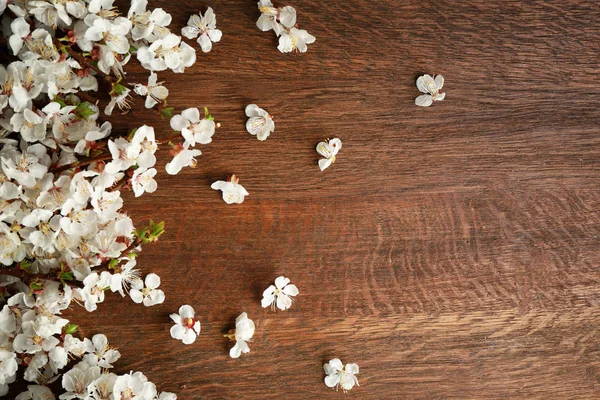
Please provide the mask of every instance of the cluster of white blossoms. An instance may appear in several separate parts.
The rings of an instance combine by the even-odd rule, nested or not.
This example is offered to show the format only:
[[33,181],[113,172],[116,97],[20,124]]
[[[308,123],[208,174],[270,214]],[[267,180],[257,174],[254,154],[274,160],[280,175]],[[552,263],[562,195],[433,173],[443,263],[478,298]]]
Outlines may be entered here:
[[[165,167],[167,174],[177,174],[185,167],[194,167],[201,152],[196,146],[209,144],[218,126],[207,109],[189,108],[176,115],[166,102],[170,92],[156,74],[165,70],[181,73],[196,62],[196,51],[170,30],[171,16],[160,8],[149,10],[147,0],[132,0],[127,15],[122,15],[110,0],[0,0],[3,30],[15,61],[0,67],[0,266],[0,396],[7,395],[10,384],[20,379],[33,383],[15,399],[55,399],[48,385],[60,381],[63,391],[59,399],[124,400],[174,400],[175,394],[159,391],[140,371],[119,375],[110,371],[120,355],[100,333],[87,340],[61,313],[75,303],[93,313],[111,292],[129,298],[134,303],[150,307],[165,302],[159,275],[142,272],[136,257],[143,245],[157,241],[164,231],[164,223],[152,222],[138,230],[123,209],[122,191],[131,190],[136,197],[156,191],[156,154],[159,144],[153,127],[144,125],[127,132],[114,132],[110,122],[100,122],[101,109],[91,93],[105,89],[110,98],[103,111],[107,115],[131,110],[133,93],[144,98],[144,106],[168,118],[175,134],[160,141],[170,145],[173,158]],[[291,7],[275,8],[269,0],[258,2],[262,14],[257,25],[263,30],[273,29],[279,38],[279,50],[304,52],[316,38],[296,28],[296,11]],[[197,41],[205,53],[222,37],[212,8],[191,17],[182,35]],[[176,314],[172,314],[171,336],[191,345],[201,333],[201,325],[192,307],[183,305]],[[261,306],[288,310],[299,289],[282,275],[264,291]],[[245,312],[237,317],[234,329],[224,336],[235,342],[229,353],[232,359],[250,351],[248,343],[255,334],[255,325]],[[273,118],[264,110],[254,104],[246,106],[247,131],[263,142],[274,130]],[[248,193],[234,174],[226,181],[213,182],[212,188],[221,192],[227,204],[241,204]],[[322,170],[334,162],[341,145],[339,138],[317,145],[317,151],[326,158],[318,163]],[[144,82],[127,83],[124,67],[134,58],[150,73]],[[346,389],[359,367],[336,368],[339,384]]]
[[315,42],[316,38],[303,29],[298,29],[296,26],[297,14],[295,9],[290,6],[280,7],[275,7],[270,0],[258,0],[258,7],[261,13],[257,23],[257,27],[264,32],[273,30],[279,39],[278,49],[283,53],[294,52],[299,52],[304,53],[308,49],[307,45]]
[[[111,97],[104,110],[108,116],[117,108],[126,113],[132,105],[132,93],[145,97],[145,106],[171,117],[172,109],[167,106],[168,89],[159,81],[156,72],[168,69],[181,73],[196,60],[195,50],[170,31],[171,16],[160,8],[147,10],[147,0],[133,0],[126,16],[120,14],[111,0],[71,0],[66,1],[0,1],[3,29],[16,60],[0,68],[0,265],[0,296],[3,306],[0,316],[0,396],[5,395],[21,369],[23,379],[33,383],[18,399],[55,397],[46,386],[62,376],[63,398],[110,399],[132,398],[153,400],[175,399],[175,394],[157,393],[155,385],[139,372],[119,376],[108,371],[119,356],[118,352],[109,348],[103,335],[95,335],[92,340],[75,337],[77,327],[61,316],[61,312],[76,302],[92,313],[109,293],[118,293],[146,306],[160,305],[165,299],[157,274],[142,274],[135,257],[144,244],[156,241],[163,232],[164,223],[152,223],[138,230],[123,209],[122,190],[131,189],[136,197],[156,191],[156,153],[158,146],[153,127],[144,125],[132,131],[116,134],[109,122],[100,123],[100,109],[90,93],[105,89]],[[148,83],[127,84],[124,68],[134,56],[149,73]],[[182,147],[206,142],[192,121],[188,130],[177,134]]]

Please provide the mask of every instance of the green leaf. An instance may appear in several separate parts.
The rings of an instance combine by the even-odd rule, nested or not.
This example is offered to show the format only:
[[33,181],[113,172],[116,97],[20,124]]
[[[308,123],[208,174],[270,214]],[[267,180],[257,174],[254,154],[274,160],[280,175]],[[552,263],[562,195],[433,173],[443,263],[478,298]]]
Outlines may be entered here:
[[83,119],[87,120],[88,118],[96,113],[92,108],[90,103],[88,102],[80,102],[82,103],[78,104],[75,110],[76,114],[82,118]]
[[160,109],[160,114],[163,119],[166,118],[172,118],[174,114],[174,108],[172,107],[164,107]]
[[123,94],[126,90],[127,88],[121,84],[119,83],[115,83],[112,87],[112,92],[119,96]]
[[29,288],[30,286],[31,291],[37,291],[42,289],[43,287],[43,283],[38,279],[36,279],[36,280],[31,283],[30,282]]
[[74,334],[78,329],[78,325],[69,323],[63,328],[65,334]]
[[207,107],[204,107],[205,115],[205,119],[209,120],[213,120],[214,122],[214,117],[210,114]]
[[74,279],[74,275],[73,272],[69,271],[64,271],[60,273],[59,278],[62,281],[71,281]]
[[119,260],[117,259],[111,259],[108,265],[108,268],[113,269],[119,264]]
[[32,262],[26,259],[25,259],[21,261],[19,265],[20,269],[25,270],[29,269],[31,267],[32,263]]

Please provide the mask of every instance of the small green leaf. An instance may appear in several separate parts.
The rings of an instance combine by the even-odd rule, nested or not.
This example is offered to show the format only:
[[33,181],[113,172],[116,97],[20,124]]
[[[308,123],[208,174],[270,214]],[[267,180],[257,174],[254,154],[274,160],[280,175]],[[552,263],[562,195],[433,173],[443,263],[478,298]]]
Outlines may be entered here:
[[97,112],[90,106],[92,105],[88,102],[80,102],[82,103],[78,104],[75,110],[76,114],[81,118],[86,120],[91,116],[95,114]]
[[37,291],[42,289],[43,287],[43,283],[38,279],[36,279],[36,280],[31,283],[30,282],[29,288],[30,286],[31,291]]
[[25,259],[21,261],[19,265],[20,269],[24,270],[28,270],[31,267],[32,263],[32,262],[26,259]]
[[127,88],[119,83],[115,83],[112,87],[112,92],[119,96],[125,93],[127,89]]
[[172,107],[164,107],[160,109],[160,114],[163,119],[166,118],[172,118],[174,114],[174,108]]
[[59,278],[62,281],[71,281],[74,279],[74,275],[73,272],[69,271],[64,271],[60,273]]
[[205,119],[209,120],[213,120],[214,122],[214,117],[210,114],[207,107],[204,107],[205,115]]
[[78,325],[69,323],[63,328],[65,334],[74,334],[78,329]]

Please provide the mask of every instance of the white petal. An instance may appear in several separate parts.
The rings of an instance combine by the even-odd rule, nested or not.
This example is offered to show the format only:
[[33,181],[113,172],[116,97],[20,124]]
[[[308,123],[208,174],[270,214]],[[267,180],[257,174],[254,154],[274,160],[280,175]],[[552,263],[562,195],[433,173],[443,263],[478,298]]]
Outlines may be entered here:
[[160,278],[157,274],[153,273],[151,273],[147,275],[145,279],[145,286],[151,289],[155,289],[159,287],[161,282]]
[[184,327],[180,325],[175,325],[171,327],[170,332],[171,336],[175,339],[182,340],[184,336],[186,331],[185,327]]
[[246,116],[249,117],[255,117],[264,115],[264,110],[259,107],[255,104],[249,104],[245,109]]
[[285,310],[289,308],[292,304],[292,302],[291,298],[286,295],[282,293],[278,295],[276,304],[278,309],[283,310]]
[[266,293],[268,294],[263,294],[263,297],[261,301],[261,305],[263,308],[267,308],[268,307],[272,304],[275,299],[275,295],[274,297],[273,293]]
[[200,36],[197,41],[199,44],[203,52],[209,52],[212,48],[212,42],[209,37],[208,34],[205,33],[201,35]]
[[427,81],[433,79],[431,76],[426,74],[427,75],[420,76],[417,80],[416,84],[418,89],[423,93],[427,93],[428,94],[430,93],[426,84]]
[[191,306],[187,305],[180,306],[178,314],[180,315],[182,319],[189,318],[194,318],[195,313],[193,308]]
[[283,292],[284,293],[289,296],[294,296],[298,295],[299,291],[295,285],[291,284],[289,284],[282,290]]
[[241,354],[241,348],[238,341],[236,344],[230,350],[230,357],[233,358],[239,358]]
[[283,276],[281,276],[275,279],[275,286],[279,289],[281,289],[287,285],[290,281],[291,280]]
[[353,363],[350,363],[345,366],[345,371],[350,374],[357,374],[359,373],[359,369],[358,365]]
[[184,335],[182,339],[183,343],[186,344],[193,344],[197,337],[197,335],[192,329],[188,329],[186,333]]
[[340,359],[336,358],[329,361],[329,365],[332,369],[334,371],[341,371],[343,367],[343,365]]
[[438,90],[442,88],[444,84],[444,79],[442,75],[437,75],[434,80],[437,88]]
[[171,118],[170,123],[171,128],[176,131],[180,131],[190,125],[189,121],[184,117],[181,115],[176,115]]
[[140,303],[144,300],[141,291],[137,289],[131,289],[129,292],[129,294],[131,298],[134,302],[139,304]]
[[330,375],[326,376],[324,381],[327,386],[332,388],[339,384],[340,380],[340,378],[339,374],[333,374],[335,375]]
[[208,33],[210,40],[214,42],[218,42],[221,40],[222,36],[222,31],[217,29],[212,29],[208,31]]
[[418,96],[415,100],[415,104],[418,106],[424,107],[428,107],[433,103],[432,96],[428,94]]
[[201,120],[200,119],[200,114],[198,108],[188,108],[181,113],[181,115],[192,123],[196,123]]
[[322,171],[329,167],[332,163],[332,159],[320,159],[318,163],[321,171]]

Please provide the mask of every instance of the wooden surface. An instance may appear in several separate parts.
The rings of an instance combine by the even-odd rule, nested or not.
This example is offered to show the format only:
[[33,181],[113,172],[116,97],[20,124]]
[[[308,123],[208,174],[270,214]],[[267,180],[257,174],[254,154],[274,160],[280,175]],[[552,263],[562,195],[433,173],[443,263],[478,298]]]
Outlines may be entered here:
[[[254,24],[259,15],[253,0],[205,3],[195,1],[149,2],[173,14],[173,27],[182,27],[190,14],[211,4],[224,35],[209,54],[198,53],[198,63],[183,74],[158,74],[170,86],[170,103],[178,108],[207,106],[222,126],[198,160],[198,167],[170,178],[162,167],[169,158],[165,145],[160,157],[159,191],[138,199],[126,195],[126,208],[139,226],[151,218],[166,221],[167,232],[158,244],[146,247],[139,260],[145,271],[159,273],[167,299],[165,304],[148,309],[113,296],[92,315],[80,310],[70,314],[89,336],[103,331],[122,354],[117,371],[141,370],[161,389],[176,392],[180,399],[321,399],[560,398],[597,399],[600,395],[600,174],[599,2],[588,1],[434,0],[430,1],[298,0],[288,3],[298,10],[298,24],[318,38],[305,55],[279,54],[274,34],[260,32]],[[360,365],[360,387],[345,395],[324,386],[322,364],[334,356]],[[168,315],[184,303],[194,306],[203,326],[200,339],[188,347],[170,338]],[[288,312],[274,312],[260,308],[261,292],[280,274],[289,277],[301,292]],[[243,310],[258,324],[250,353],[234,361],[227,356],[230,344],[222,337]],[[425,110],[414,105],[417,75],[440,72],[446,79],[446,99]],[[255,102],[275,116],[276,132],[264,143],[246,134],[244,106]],[[241,206],[227,206],[209,184],[235,172],[251,195]],[[327,137],[340,137],[344,145],[336,164],[325,172],[319,172],[315,144]],[[161,136],[169,134],[168,123],[147,112],[139,99],[137,110],[122,118],[121,131],[143,122],[154,125]],[[132,72],[129,82],[142,75]]]

